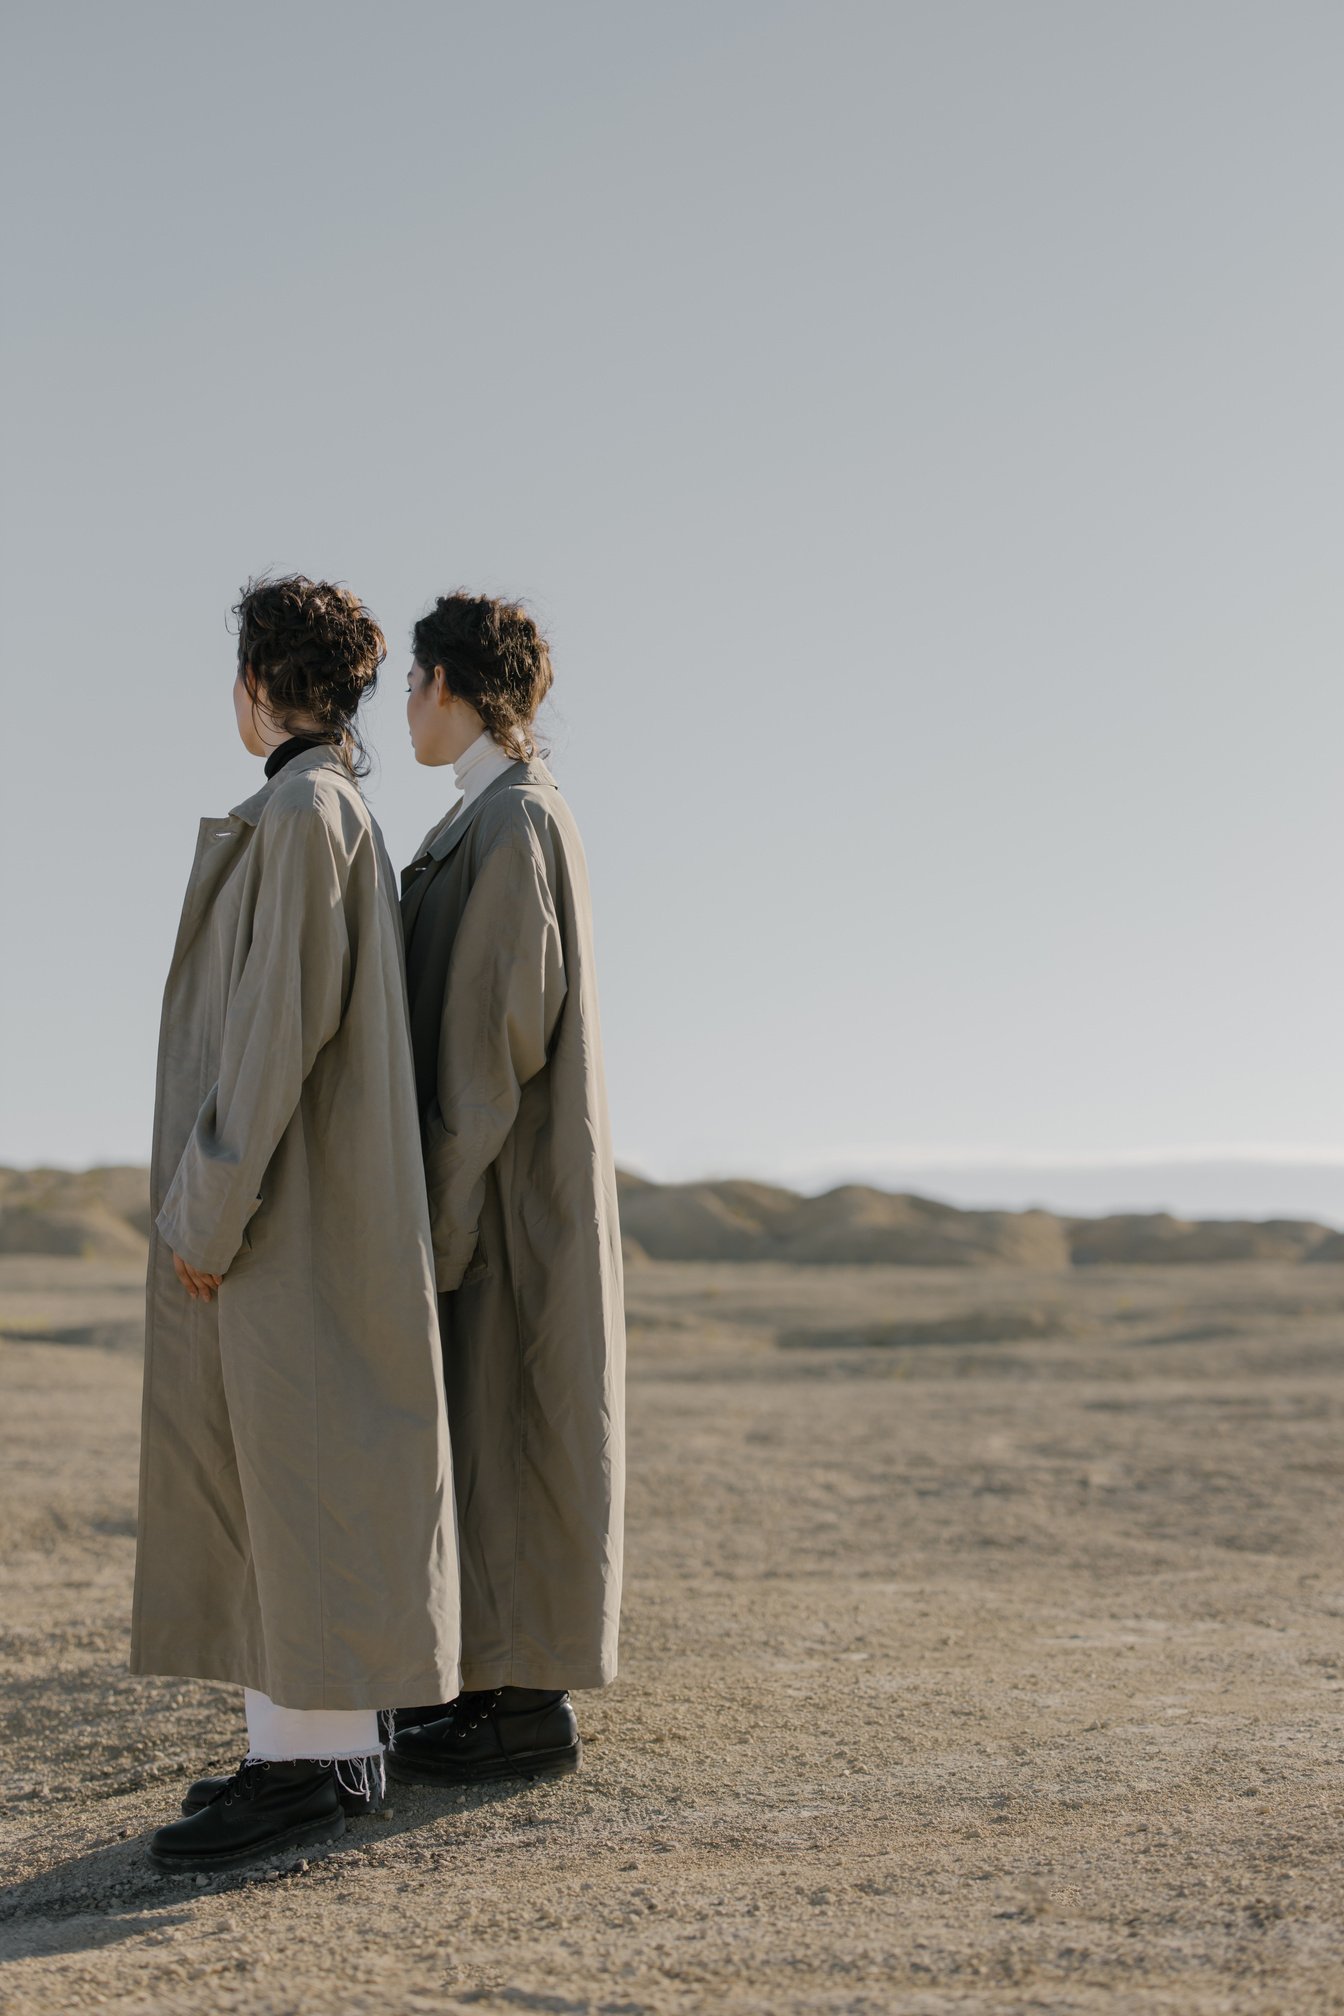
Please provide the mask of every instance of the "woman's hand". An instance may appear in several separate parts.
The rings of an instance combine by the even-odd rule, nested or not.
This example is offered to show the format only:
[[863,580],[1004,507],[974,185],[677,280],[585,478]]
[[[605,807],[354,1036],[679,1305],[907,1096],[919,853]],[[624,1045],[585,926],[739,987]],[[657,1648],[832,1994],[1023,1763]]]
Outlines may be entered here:
[[222,1277],[196,1270],[174,1252],[173,1263],[178,1277],[191,1297],[209,1302],[212,1298],[212,1292],[219,1289]]

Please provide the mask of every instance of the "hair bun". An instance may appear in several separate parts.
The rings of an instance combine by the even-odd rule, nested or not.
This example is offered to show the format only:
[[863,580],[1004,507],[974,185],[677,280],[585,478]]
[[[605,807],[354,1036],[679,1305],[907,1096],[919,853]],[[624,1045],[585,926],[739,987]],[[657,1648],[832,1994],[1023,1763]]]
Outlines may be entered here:
[[535,716],[551,687],[553,676],[548,645],[534,620],[520,603],[473,596],[461,590],[437,598],[433,608],[413,628],[413,646],[416,660],[427,673],[442,665],[450,690],[473,706],[496,741],[514,756],[531,756],[536,746],[531,731]]
[[296,576],[249,580],[233,612],[237,624],[239,665],[256,685],[264,686],[267,710],[291,732],[314,722],[340,746],[357,775],[368,769],[367,755],[353,721],[362,698],[374,688],[387,645],[381,629],[355,593],[343,585]]

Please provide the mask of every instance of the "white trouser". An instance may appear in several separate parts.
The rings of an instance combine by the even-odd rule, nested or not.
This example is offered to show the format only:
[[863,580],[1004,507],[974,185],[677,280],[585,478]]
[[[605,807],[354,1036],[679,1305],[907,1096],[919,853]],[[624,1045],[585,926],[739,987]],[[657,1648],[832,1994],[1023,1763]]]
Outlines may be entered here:
[[382,1748],[377,1709],[301,1711],[280,1707],[261,1692],[244,1689],[249,1758],[268,1761],[360,1759],[378,1754]]

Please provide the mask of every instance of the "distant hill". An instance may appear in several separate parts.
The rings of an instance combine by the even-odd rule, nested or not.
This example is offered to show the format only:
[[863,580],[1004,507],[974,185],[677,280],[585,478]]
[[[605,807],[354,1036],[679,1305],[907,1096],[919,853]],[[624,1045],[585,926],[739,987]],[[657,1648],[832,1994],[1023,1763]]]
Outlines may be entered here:
[[620,1181],[621,1223],[631,1256],[662,1260],[788,1261],[805,1264],[975,1265],[996,1262],[1049,1269],[1067,1266],[1070,1258],[1064,1225],[1050,1214],[964,1211],[922,1198],[850,1184],[812,1198],[744,1180],[661,1186],[624,1174]]
[[1074,1219],[1039,1210],[1015,1212],[962,1209],[915,1195],[849,1184],[814,1197],[739,1180],[664,1186],[623,1174],[619,1182],[622,1228],[631,1260],[771,1260],[810,1264],[873,1263],[920,1266],[1018,1265],[1043,1269],[1104,1264],[1160,1264],[1254,1260],[1344,1260],[1344,1235],[1310,1221],[1183,1220],[1164,1213]]
[[45,1169],[17,1170],[0,1168],[0,1253],[97,1258],[135,1257],[145,1253],[149,1229],[148,1172],[142,1167],[114,1166],[79,1172]]
[[[1017,1266],[1046,1270],[1093,1265],[1208,1263],[1258,1260],[1344,1263],[1344,1233],[1307,1220],[1185,1220],[1163,1213],[1073,1219],[1041,1210],[999,1211],[962,1209],[916,1195],[851,1184],[814,1196],[747,1180],[661,1185],[622,1171],[618,1179],[627,1260],[779,1262],[810,1265]],[[143,1256],[149,1229],[146,1170],[118,1165],[84,1171],[0,1169],[0,1253],[105,1258]]]

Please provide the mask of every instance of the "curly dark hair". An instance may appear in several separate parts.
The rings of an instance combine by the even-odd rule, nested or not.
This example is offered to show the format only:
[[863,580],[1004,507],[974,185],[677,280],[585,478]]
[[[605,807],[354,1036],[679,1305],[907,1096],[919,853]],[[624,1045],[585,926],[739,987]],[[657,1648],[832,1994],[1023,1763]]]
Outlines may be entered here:
[[449,691],[474,707],[497,743],[515,758],[526,758],[538,753],[532,723],[554,680],[547,640],[521,604],[471,595],[462,589],[440,598],[413,627],[414,658],[427,678],[441,665]]
[[354,776],[368,773],[369,757],[354,720],[360,702],[372,692],[387,648],[382,630],[356,595],[344,586],[295,575],[280,578],[260,577],[249,580],[232,612],[238,634],[238,665],[254,707],[260,699],[288,733],[311,733],[315,721],[319,738],[336,745]]

